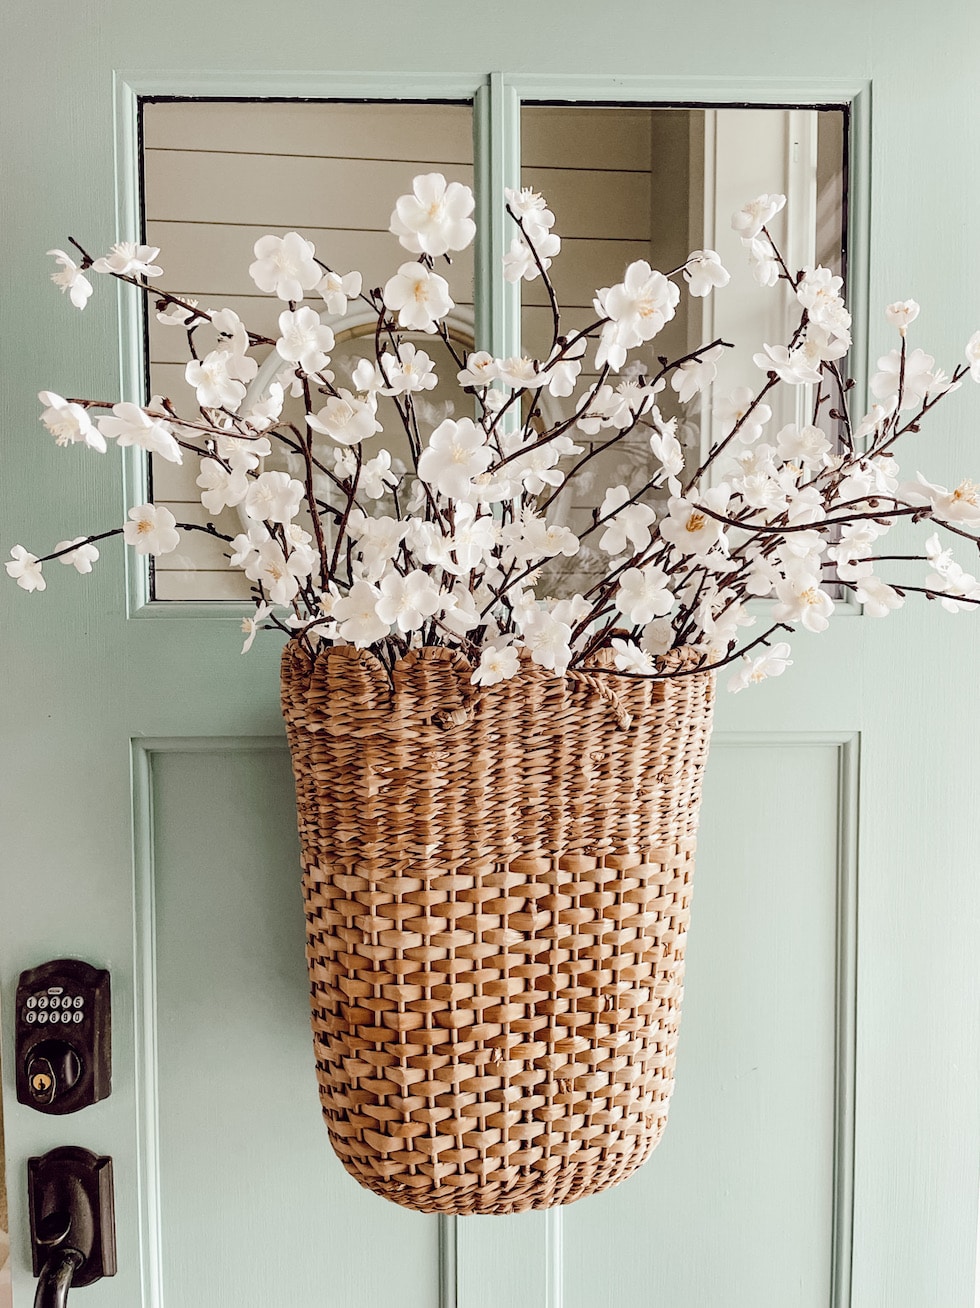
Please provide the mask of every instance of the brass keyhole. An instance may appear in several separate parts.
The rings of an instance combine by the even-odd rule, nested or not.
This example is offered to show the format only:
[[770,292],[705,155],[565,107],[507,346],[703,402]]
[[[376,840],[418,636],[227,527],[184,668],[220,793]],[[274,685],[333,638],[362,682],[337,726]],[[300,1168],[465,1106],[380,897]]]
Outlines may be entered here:
[[33,1091],[37,1094],[44,1094],[51,1090],[53,1083],[53,1077],[47,1073],[42,1071],[35,1072],[31,1079],[31,1086]]

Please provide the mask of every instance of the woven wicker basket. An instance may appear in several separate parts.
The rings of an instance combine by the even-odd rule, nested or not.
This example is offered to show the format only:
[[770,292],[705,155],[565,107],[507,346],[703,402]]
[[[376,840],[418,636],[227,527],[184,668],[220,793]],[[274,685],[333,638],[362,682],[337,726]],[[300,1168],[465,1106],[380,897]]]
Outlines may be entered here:
[[[373,654],[344,646],[310,657],[292,641],[282,655],[282,699],[296,783],[306,902],[314,1035],[321,1100],[334,1149],[351,1175],[374,1192],[415,1210],[457,1214],[506,1213],[567,1203],[620,1182],[646,1160],[663,1132],[672,1085],[701,778],[710,732],[714,674],[698,673],[656,682],[580,673],[557,677],[526,661],[518,677],[483,690],[472,688],[467,660],[446,648],[427,648],[409,655],[395,670],[394,688]],[[677,671],[693,665],[688,651],[666,656]]]

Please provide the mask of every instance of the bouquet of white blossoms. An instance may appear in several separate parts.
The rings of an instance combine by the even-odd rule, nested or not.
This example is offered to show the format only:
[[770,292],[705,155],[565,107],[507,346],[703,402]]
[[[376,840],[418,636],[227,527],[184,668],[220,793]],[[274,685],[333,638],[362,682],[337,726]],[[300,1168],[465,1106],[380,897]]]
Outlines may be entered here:
[[[980,383],[980,330],[950,377],[906,338],[919,306],[909,299],[885,310],[899,338],[870,381],[876,403],[855,421],[842,362],[852,341],[839,278],[823,267],[789,270],[766,226],[786,202],[781,195],[760,195],[732,218],[757,281],[794,296],[800,318],[790,340],[753,355],[762,380],[716,409],[723,430],[692,471],[668,405],[700,404],[727,343],[717,339],[671,362],[650,345],[675,313],[682,291],[703,298],[731,280],[715,251],[699,250],[668,274],[634,261],[619,284],[596,291],[594,322],[566,334],[548,270],[561,248],[553,214],[538,193],[507,191],[507,209],[517,228],[502,274],[510,281],[543,279],[554,328],[547,358],[503,358],[461,348],[446,325],[454,305],[438,266],[475,239],[470,188],[429,173],[396,203],[389,229],[416,259],[402,263],[382,288],[363,292],[360,273],[338,273],[298,233],[260,238],[249,273],[260,290],[282,300],[278,339],[251,333],[232,309],[209,309],[156,288],[158,249],[124,242],[94,260],[75,241],[80,262],[57,249],[54,280],[81,310],[92,292],[89,272],[129,282],[152,300],[159,320],[185,329],[199,413],[187,419],[168,398],[113,404],[41,392],[42,420],[60,445],[134,445],[173,463],[196,459],[205,523],[179,523],[165,506],[137,504],[123,526],[63,541],[41,558],[16,545],[6,570],[25,591],[44,590],[43,564],[55,558],[87,574],[98,558],[97,541],[119,533],[139,554],[159,557],[177,549],[181,531],[203,531],[226,542],[229,562],[249,579],[256,608],[242,623],[248,650],[258,627],[282,628],[309,650],[343,643],[371,649],[388,670],[412,647],[443,644],[467,654],[478,686],[517,676],[521,653],[558,676],[611,647],[610,676],[664,677],[738,663],[729,684],[734,691],[786,669],[791,650],[777,634],[826,629],[837,597],[850,593],[873,616],[884,616],[917,591],[954,613],[980,605],[980,583],[956,562],[935,528],[978,544],[980,488],[968,480],[950,490],[924,478],[900,482],[895,448],[967,374]],[[335,324],[360,300],[373,314],[373,351],[342,379],[330,369]],[[596,457],[639,437],[650,446],[638,485],[593,486]],[[441,416],[424,398],[437,384],[434,362],[416,343],[420,333],[439,334],[452,360],[461,395],[451,416]],[[812,421],[769,432],[769,393],[777,386],[812,388]],[[927,524],[919,553],[884,554],[881,539],[903,518]],[[576,532],[568,523],[571,486],[589,486],[591,511]],[[696,664],[681,671],[661,671],[660,656],[681,645],[695,648]],[[378,419],[379,397],[390,397],[400,430],[386,436]],[[241,533],[220,532],[215,520],[228,508],[238,509]],[[910,581],[876,569],[925,565]],[[764,619],[746,609],[752,599],[771,600]],[[302,404],[302,419],[284,417],[286,399]],[[208,329],[215,348],[200,350],[201,329]]]

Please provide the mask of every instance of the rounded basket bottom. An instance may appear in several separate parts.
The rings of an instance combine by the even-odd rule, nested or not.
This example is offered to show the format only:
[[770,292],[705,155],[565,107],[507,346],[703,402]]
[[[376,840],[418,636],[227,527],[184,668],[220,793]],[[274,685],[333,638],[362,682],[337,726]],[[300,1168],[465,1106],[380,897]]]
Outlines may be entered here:
[[527,1168],[500,1167],[483,1175],[479,1172],[448,1176],[436,1185],[432,1177],[420,1172],[413,1183],[404,1179],[386,1179],[351,1154],[330,1130],[331,1145],[348,1173],[363,1187],[401,1206],[422,1213],[450,1215],[505,1215],[566,1205],[620,1184],[648,1160],[661,1138],[667,1120],[665,1111],[652,1127],[638,1127],[638,1134],[622,1141],[620,1151],[603,1159],[604,1149],[584,1147],[569,1160],[553,1156]]

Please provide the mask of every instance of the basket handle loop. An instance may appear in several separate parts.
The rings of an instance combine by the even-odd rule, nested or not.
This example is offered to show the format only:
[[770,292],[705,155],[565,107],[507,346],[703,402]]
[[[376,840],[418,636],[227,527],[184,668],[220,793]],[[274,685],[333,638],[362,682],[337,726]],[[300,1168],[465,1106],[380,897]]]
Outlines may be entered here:
[[612,709],[619,727],[624,731],[628,731],[632,724],[632,716],[626,709],[617,693],[610,685],[608,679],[577,670],[570,670],[565,674],[571,678],[581,682],[594,692],[605,703]]

